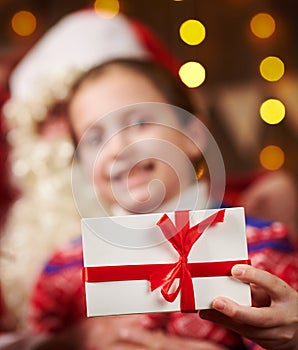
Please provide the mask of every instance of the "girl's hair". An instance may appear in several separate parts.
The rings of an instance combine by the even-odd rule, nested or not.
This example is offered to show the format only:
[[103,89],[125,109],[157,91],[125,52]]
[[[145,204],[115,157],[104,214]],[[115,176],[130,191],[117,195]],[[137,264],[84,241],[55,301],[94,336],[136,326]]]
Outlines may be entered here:
[[[168,103],[181,108],[191,113],[196,114],[201,112],[192,101],[188,89],[174,73],[161,65],[154,61],[125,58],[121,58],[108,61],[91,69],[82,75],[73,85],[69,95],[68,102],[70,103],[73,97],[84,83],[95,79],[102,75],[112,67],[115,66],[123,66],[141,73],[148,78],[151,82],[163,95],[166,99]],[[183,124],[183,116],[181,121]]]

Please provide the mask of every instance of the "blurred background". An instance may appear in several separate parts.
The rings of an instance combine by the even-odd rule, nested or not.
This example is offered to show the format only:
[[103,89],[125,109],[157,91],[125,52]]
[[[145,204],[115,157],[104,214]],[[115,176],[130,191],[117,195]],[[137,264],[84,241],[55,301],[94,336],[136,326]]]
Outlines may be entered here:
[[228,173],[237,173],[260,167],[270,170],[286,168],[298,176],[297,148],[298,122],[298,2],[293,0],[178,0],[99,0],[95,1],[81,0],[49,0],[45,1],[33,0],[1,0],[0,7],[0,77],[1,90],[6,91],[9,74],[15,65],[41,35],[67,13],[89,6],[110,10],[114,16],[120,11],[148,25],[164,42],[181,63],[180,76],[184,83],[192,89],[198,89],[206,97],[210,127],[222,150]]
[[[46,31],[68,13],[88,7],[110,11],[106,15],[111,18],[121,12],[134,19],[144,23],[156,33],[176,58],[179,64],[179,77],[197,95],[201,94],[206,102],[207,118],[208,125],[222,151],[227,173],[227,203],[247,206],[251,198],[250,185],[256,178],[256,189],[265,189],[265,197],[257,198],[257,205],[249,215],[287,222],[291,230],[293,241],[297,242],[297,222],[298,146],[298,0],[95,0],[0,0],[0,109],[9,96],[9,77],[15,66]],[[34,279],[45,260],[59,244],[77,236],[80,218],[74,204],[69,177],[69,168],[73,153],[73,147],[63,139],[56,143],[36,137],[39,131],[36,120],[26,118],[21,109],[18,115],[18,133],[7,132],[2,114],[0,120],[0,237],[4,237],[4,243],[0,242],[0,330],[10,330],[26,323],[26,309]],[[294,184],[286,177],[274,179],[275,174],[294,174]],[[269,175],[269,186],[264,186],[263,174]],[[10,164],[8,156],[15,152],[15,161]],[[14,147],[9,148],[8,138]],[[55,110],[47,111],[49,117]],[[7,216],[10,202],[12,209]],[[18,186],[10,183],[16,180]]]

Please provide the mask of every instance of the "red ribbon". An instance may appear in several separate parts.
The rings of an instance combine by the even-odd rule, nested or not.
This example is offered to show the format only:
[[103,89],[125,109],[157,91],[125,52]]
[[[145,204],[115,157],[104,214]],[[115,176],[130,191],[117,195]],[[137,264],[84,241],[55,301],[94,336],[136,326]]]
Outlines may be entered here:
[[[161,286],[161,292],[166,301],[173,302],[181,291],[181,296],[180,303],[182,312],[195,312],[195,302],[192,278],[197,277],[231,276],[231,268],[236,264],[250,264],[249,260],[243,260],[216,262],[206,262],[188,263],[188,256],[193,245],[201,236],[207,227],[223,222],[224,218],[225,210],[223,209],[210,216],[194,226],[190,228],[189,221],[189,211],[175,211],[175,226],[165,213],[157,223],[160,228],[167,239],[179,254],[179,259],[176,263],[164,264],[131,265],[113,266],[83,267],[83,280],[86,282],[102,282],[128,280],[149,280],[151,285],[151,292]],[[179,279],[179,283],[175,290],[171,292],[175,279]]]
[[[154,290],[162,285],[161,292],[166,301],[173,302],[181,290],[181,311],[190,312],[195,310],[195,302],[192,278],[188,265],[188,256],[191,249],[195,242],[200,238],[202,234],[208,226],[212,226],[220,222],[223,222],[225,210],[223,209],[205,219],[196,225],[190,228],[189,219],[189,211],[175,211],[175,226],[167,215],[165,213],[157,224],[160,228],[167,239],[179,254],[180,258],[172,269],[162,268],[151,276],[151,290]],[[176,289],[172,292],[170,292],[174,282],[178,277],[179,283]]]

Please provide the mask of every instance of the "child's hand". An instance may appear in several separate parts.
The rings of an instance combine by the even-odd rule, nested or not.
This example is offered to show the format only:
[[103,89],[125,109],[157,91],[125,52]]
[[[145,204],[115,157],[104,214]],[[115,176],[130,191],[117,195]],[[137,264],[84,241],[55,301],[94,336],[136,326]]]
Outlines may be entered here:
[[280,349],[294,350],[298,349],[298,293],[285,282],[277,277],[267,272],[260,270],[248,265],[235,265],[232,270],[232,275],[240,281],[248,283],[252,283],[252,296],[255,307],[242,306],[226,298],[220,297],[216,298],[213,303],[214,310],[204,310],[200,312],[200,316],[205,319],[222,324],[267,349]]
[[87,318],[79,322],[72,327],[58,334],[54,334],[50,335],[36,347],[33,349],[38,350],[115,350],[119,349],[124,350],[129,350],[146,349],[145,347],[141,347],[128,339],[127,336],[130,332],[137,332],[142,329],[142,315],[133,315],[131,316],[121,316],[101,317]]
[[92,349],[97,350],[178,350],[203,350],[227,350],[226,348],[213,342],[193,339],[177,336],[158,331],[146,329],[141,326],[146,323],[142,315],[132,315],[130,316],[108,317],[99,317],[85,320],[80,332],[83,338],[83,343],[80,348],[86,350]]
[[134,347],[124,347],[120,346],[112,350],[126,350],[130,349],[145,350],[209,350],[229,350],[223,346],[212,341],[181,337],[160,331],[154,331],[145,329],[137,330],[129,329],[126,334],[122,333],[122,341],[130,342],[130,346],[133,344]]
[[81,344],[79,348],[83,350],[87,350],[92,349],[97,350],[106,349],[104,350],[124,349],[122,350],[138,349],[137,344],[129,339],[127,335],[134,332],[137,333],[142,330],[142,315],[130,315],[128,316],[114,316],[89,318],[81,322],[81,323],[78,329],[81,337]]

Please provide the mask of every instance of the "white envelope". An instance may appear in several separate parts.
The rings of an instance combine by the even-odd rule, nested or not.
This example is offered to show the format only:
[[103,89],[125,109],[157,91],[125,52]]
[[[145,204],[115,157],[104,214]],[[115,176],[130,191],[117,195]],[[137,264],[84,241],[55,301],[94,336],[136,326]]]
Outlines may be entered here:
[[[141,266],[157,264],[156,272],[161,270],[160,264],[177,264],[180,256],[178,252],[167,239],[161,229],[157,224],[164,214],[154,214],[119,216],[82,219],[84,274],[86,291],[87,311],[87,316],[94,316],[181,311],[181,290],[173,302],[167,301],[161,293],[161,286],[151,292],[150,283],[147,279],[135,279],[127,273],[127,269],[133,271]],[[223,222],[208,226],[192,246],[188,256],[188,263],[225,263],[229,262],[233,265],[237,262],[244,262],[248,260],[245,226],[244,208],[230,208],[225,210]],[[243,305],[251,305],[250,285],[240,282],[227,275],[216,276],[208,277],[192,277],[193,295],[196,310],[209,308],[214,298],[218,296],[225,296]],[[221,210],[207,209],[209,210],[188,211],[190,228],[196,225]],[[175,213],[166,213],[169,218],[175,226]],[[92,271],[97,269],[99,279],[92,277]],[[176,276],[174,284],[178,285],[181,279]],[[112,270],[121,275],[114,279]]]

